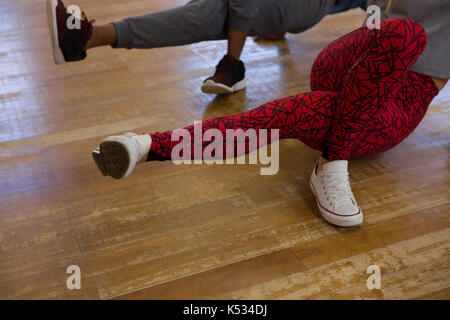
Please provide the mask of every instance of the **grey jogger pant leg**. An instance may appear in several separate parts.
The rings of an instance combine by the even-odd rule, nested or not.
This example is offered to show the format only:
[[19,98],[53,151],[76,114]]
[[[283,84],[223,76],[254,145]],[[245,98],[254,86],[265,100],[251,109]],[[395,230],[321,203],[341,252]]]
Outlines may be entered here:
[[[202,41],[226,39],[227,27],[227,20],[231,9],[235,12],[241,11],[243,19],[250,19],[249,36],[273,34],[279,34],[285,32],[297,33],[307,30],[321,20],[330,10],[336,0],[258,0],[258,6],[245,5],[246,1],[216,0],[193,0],[184,5],[171,9],[129,18],[113,23],[117,30],[118,40],[114,47],[119,48],[151,48],[184,45]],[[236,6],[242,3],[243,8],[230,8],[230,5]],[[245,12],[245,10],[253,10],[256,12]],[[242,20],[242,25],[247,24]]]

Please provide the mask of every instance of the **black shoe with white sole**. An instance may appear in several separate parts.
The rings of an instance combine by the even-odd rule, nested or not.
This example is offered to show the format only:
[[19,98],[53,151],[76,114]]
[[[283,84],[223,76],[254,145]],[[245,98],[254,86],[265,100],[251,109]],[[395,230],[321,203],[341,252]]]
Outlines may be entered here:
[[245,67],[242,61],[236,59],[230,55],[225,55],[221,60],[216,67],[216,71],[214,75],[206,79],[203,84],[201,88],[202,92],[206,93],[215,94],[229,94],[243,89],[246,87],[245,78]]

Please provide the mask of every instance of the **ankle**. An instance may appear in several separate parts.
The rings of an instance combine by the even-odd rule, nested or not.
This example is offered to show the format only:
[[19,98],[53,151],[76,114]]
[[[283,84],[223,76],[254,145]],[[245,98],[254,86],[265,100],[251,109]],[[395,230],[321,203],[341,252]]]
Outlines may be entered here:
[[240,59],[240,52],[239,54],[234,52],[229,52],[231,51],[227,52],[227,55],[232,57],[236,60],[239,61]]
[[318,162],[317,173],[321,171],[323,167],[326,163],[330,162],[331,161],[324,158],[321,156],[318,160]]
[[112,45],[116,44],[117,40],[117,30],[113,24],[106,24],[108,25],[93,26],[92,34],[88,41],[86,45],[86,50],[96,47],[101,46]]

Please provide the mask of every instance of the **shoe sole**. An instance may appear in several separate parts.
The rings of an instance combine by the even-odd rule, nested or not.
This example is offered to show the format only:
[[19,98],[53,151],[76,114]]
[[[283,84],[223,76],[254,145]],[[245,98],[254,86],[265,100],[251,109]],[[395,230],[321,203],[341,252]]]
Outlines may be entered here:
[[211,79],[204,82],[201,88],[202,93],[213,94],[229,94],[242,90],[246,87],[246,80],[244,77],[244,79],[238,82],[231,87],[225,85],[220,83],[217,83],[212,80]]
[[56,8],[58,4],[57,0],[47,0],[47,17],[50,37],[51,39],[53,51],[53,57],[55,64],[59,64],[66,63],[62,52],[59,46],[58,33],[56,17]]
[[98,168],[104,176],[110,176],[115,179],[121,179],[126,173],[130,165],[130,159],[129,154],[126,147],[122,143],[115,141],[105,141],[100,144],[100,148],[96,149],[92,153],[93,158]]
[[313,186],[311,182],[310,183],[310,188],[315,197],[318,209],[323,219],[332,224],[336,226],[343,227],[353,227],[362,224],[363,220],[363,216],[361,210],[359,215],[352,216],[347,218],[338,218],[333,216],[329,213],[322,211],[319,201]]

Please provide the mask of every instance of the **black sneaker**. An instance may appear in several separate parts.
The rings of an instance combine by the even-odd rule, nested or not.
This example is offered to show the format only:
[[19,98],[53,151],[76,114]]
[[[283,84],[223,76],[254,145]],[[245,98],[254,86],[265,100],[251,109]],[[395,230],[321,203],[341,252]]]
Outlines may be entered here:
[[[86,55],[85,47],[92,34],[93,28],[92,24],[95,20],[88,21],[83,11],[82,14],[81,21],[70,13],[68,13],[66,8],[62,1],[58,0],[47,0],[47,16],[49,29],[53,47],[53,54],[55,63],[60,64],[71,61],[77,61],[85,59]],[[68,29],[67,22],[72,15],[81,28]]]
[[202,92],[206,93],[215,94],[229,94],[243,89],[246,87],[245,74],[245,67],[242,61],[236,59],[230,55],[225,55],[216,67],[216,70],[214,76],[207,78],[204,82],[201,88]]

